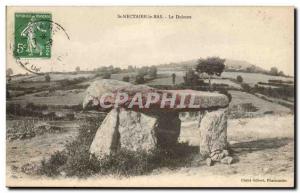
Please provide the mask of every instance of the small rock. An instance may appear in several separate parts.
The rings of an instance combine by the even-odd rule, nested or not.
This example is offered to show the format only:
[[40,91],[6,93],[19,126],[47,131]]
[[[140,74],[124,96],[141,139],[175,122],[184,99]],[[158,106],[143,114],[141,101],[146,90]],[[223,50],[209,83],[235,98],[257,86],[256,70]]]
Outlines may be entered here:
[[217,153],[218,154],[222,152],[219,150],[215,151],[214,151],[210,153],[210,157],[214,157]]
[[217,154],[212,155],[214,156],[210,156],[211,159],[215,161],[219,161],[218,160],[219,155]]
[[15,175],[11,175],[11,178],[13,178],[17,179],[19,177]]
[[215,155],[210,158],[214,161],[221,161],[223,157],[224,159],[225,156],[223,152],[221,152],[219,153],[213,154]]
[[226,156],[225,158],[221,159],[221,163],[230,165],[231,163],[232,165],[233,159],[231,156]]
[[38,166],[36,164],[32,163],[28,163],[26,164],[21,167],[21,171],[26,174],[30,175],[34,175],[37,174],[38,170]]
[[213,162],[211,158],[207,158],[206,161],[207,166],[212,166],[213,164]]
[[282,167],[277,170],[280,172],[287,171],[287,169],[283,167]]
[[265,167],[264,169],[263,167],[263,172],[266,173],[267,173],[271,172],[271,168]]
[[66,177],[66,172],[62,171],[60,173],[61,176]]

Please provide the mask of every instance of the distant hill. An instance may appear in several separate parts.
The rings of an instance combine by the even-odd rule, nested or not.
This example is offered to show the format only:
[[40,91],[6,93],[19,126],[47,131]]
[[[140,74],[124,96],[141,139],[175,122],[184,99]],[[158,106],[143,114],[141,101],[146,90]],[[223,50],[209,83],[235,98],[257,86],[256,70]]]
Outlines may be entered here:
[[[226,59],[225,64],[225,71],[233,71],[252,72],[259,72],[264,73],[268,71],[264,69],[248,62],[247,61],[230,59]],[[162,67],[181,68],[191,68],[196,66],[197,64],[197,59],[193,59],[195,60],[191,60],[173,63],[165,64],[158,65],[158,67]]]
[[258,72],[266,72],[268,71],[264,69],[248,62],[246,61],[240,60],[226,59],[225,64],[225,70],[228,71],[241,71]]

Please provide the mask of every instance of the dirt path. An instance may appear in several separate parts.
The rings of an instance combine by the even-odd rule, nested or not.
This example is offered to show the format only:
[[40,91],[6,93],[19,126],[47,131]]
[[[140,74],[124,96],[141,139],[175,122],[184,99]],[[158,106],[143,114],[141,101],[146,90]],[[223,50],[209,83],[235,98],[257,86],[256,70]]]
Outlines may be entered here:
[[67,121],[63,122],[59,121],[57,125],[65,128],[65,132],[55,133],[46,133],[42,135],[34,137],[30,139],[9,141],[6,142],[6,156],[7,168],[8,176],[15,178],[21,178],[24,176],[24,172],[27,173],[34,172],[37,167],[43,159],[46,159],[50,157],[50,155],[57,151],[63,150],[65,145],[66,144],[75,139],[78,133],[78,126],[76,123],[68,122]]

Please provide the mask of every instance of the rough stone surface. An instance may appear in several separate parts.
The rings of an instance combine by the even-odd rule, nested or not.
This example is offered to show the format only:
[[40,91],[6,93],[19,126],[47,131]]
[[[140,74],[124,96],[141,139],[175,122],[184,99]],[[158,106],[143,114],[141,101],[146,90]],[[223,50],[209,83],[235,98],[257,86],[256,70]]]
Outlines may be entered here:
[[[204,157],[211,157],[214,162],[214,160],[219,160],[220,153],[224,150],[227,149],[227,116],[228,112],[227,108],[223,108],[225,109],[220,109],[213,111],[205,111],[200,113],[199,119],[200,141],[200,155]],[[216,152],[216,159],[214,156],[209,154]]]
[[127,82],[115,80],[107,79],[100,79],[102,80],[97,80],[92,83],[87,89],[85,92],[85,95],[83,101],[83,108],[85,108],[91,101],[93,105],[99,106],[99,101],[94,99],[98,99],[103,95],[109,93],[114,93],[118,91],[125,91],[129,93],[127,94],[132,94],[137,92],[140,91],[147,91],[152,89],[151,87],[144,85],[133,85]]
[[211,158],[207,158],[206,161],[206,165],[208,166],[212,166],[213,164],[213,162]]
[[[166,108],[159,108],[161,101],[160,99],[146,110],[142,108],[128,109],[128,102],[118,106],[120,108],[113,108],[108,114],[98,129],[90,148],[90,153],[94,154],[99,158],[112,153],[121,148],[133,151],[144,151],[148,152],[162,146],[169,147],[176,143],[180,133],[181,122],[179,118],[179,112],[186,111],[190,111],[199,112],[199,121],[198,128],[200,132],[200,155],[204,158],[209,158],[211,163],[207,165],[213,164],[213,162],[232,163],[232,160],[227,150],[227,127],[228,99],[225,95],[216,93],[196,91],[192,90],[157,90],[145,85],[133,85],[129,83],[115,80],[96,80],[86,91],[86,95],[83,102],[83,108],[92,103],[95,106],[99,106],[99,98],[104,94],[122,92],[127,93],[130,100],[138,92],[142,93],[143,104],[145,104],[146,95],[150,92],[156,92],[161,96],[166,93],[176,96],[175,104],[179,104],[183,95],[188,96],[183,104],[188,104],[192,97],[194,100],[193,105],[199,104],[201,106],[196,108],[191,107],[187,107],[179,109],[175,108],[171,108],[167,104]],[[114,105],[114,94],[106,102]]]
[[96,157],[101,158],[104,156],[109,155],[118,149],[118,143],[119,139],[118,130],[118,111],[117,109],[113,109],[106,117],[103,121],[101,125],[98,129],[95,136],[93,141],[90,147],[90,153],[95,155]]
[[158,119],[155,117],[147,115],[143,113],[132,111],[127,111],[121,108],[119,116],[119,125],[118,129],[120,134],[120,142],[121,148],[124,148],[128,150],[135,151],[144,151],[149,152],[157,147],[157,142],[156,131],[158,128]]
[[[146,104],[146,100],[149,93],[157,93],[160,97],[158,101],[150,104],[150,106],[146,108],[142,108],[136,104],[131,108],[136,111],[147,112],[155,110],[162,112],[180,112],[194,110],[194,111],[199,110],[215,109],[220,108],[227,107],[229,103],[228,97],[222,94],[217,93],[200,91],[190,90],[161,90],[155,89],[145,85],[133,85],[129,83],[121,81],[114,80],[102,79],[94,82],[87,88],[85,96],[83,102],[83,109],[91,103],[95,106],[99,106],[101,108],[99,104],[100,99],[103,95],[108,93],[113,94],[105,97],[105,104],[114,106],[116,104],[120,107],[127,109],[132,99],[133,100],[136,93],[141,93],[142,104]],[[174,97],[175,99],[175,104],[173,107],[170,102],[165,103],[163,108],[161,108],[162,99],[164,94],[167,94],[167,98]],[[116,98],[118,92],[122,92],[127,94],[129,98],[126,102],[119,102]],[[183,102],[181,105],[181,100]]]
[[231,156],[227,156],[221,160],[221,163],[229,165],[233,163],[233,158]]
[[147,114],[141,112],[131,111],[122,108],[118,110],[114,108],[106,117],[99,128],[90,147],[90,153],[94,154],[96,157],[101,158],[114,152],[121,148],[132,151],[143,151],[150,153],[157,148],[162,147],[170,147],[176,143],[180,133],[180,128],[181,122],[178,116],[178,113],[161,113],[157,115]]

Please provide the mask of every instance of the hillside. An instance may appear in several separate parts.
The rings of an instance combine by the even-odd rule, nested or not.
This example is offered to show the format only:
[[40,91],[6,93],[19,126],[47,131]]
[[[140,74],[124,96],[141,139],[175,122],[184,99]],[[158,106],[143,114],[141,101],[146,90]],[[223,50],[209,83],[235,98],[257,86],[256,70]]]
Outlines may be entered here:
[[[265,72],[268,71],[264,69],[248,62],[243,60],[226,59],[225,64],[225,71],[232,71],[257,72]],[[197,63],[197,59],[192,59],[194,60],[189,60],[180,62],[164,64],[158,65],[158,67],[166,67],[179,68],[194,67]]]
[[228,71],[232,70],[233,71],[243,71],[260,72],[264,72],[268,71],[264,69],[248,62],[243,60],[226,59],[225,64],[227,72]]

